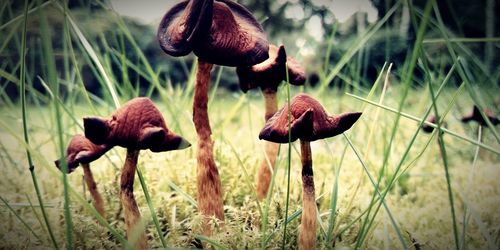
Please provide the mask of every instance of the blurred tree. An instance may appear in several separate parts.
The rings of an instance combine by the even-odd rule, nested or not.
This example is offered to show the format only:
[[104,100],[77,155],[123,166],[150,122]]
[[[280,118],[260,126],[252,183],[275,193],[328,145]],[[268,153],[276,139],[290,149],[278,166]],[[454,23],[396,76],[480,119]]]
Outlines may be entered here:
[[[463,0],[442,0],[436,2],[438,8],[441,16],[446,27],[454,33],[458,37],[476,38],[495,37],[499,35],[499,29],[494,27],[500,27],[500,18],[496,18],[495,13],[500,13],[500,4],[493,0],[479,0],[475,1]],[[482,55],[486,65],[492,70],[500,63],[500,51],[498,46],[495,47],[491,41],[469,45],[478,55]],[[396,0],[370,0],[378,11],[379,18],[385,15],[390,8],[398,1]],[[401,18],[402,14],[395,14],[388,22],[388,27],[397,28],[401,23]],[[417,9],[423,9],[427,1],[425,0],[408,1]],[[415,29],[410,25],[408,30],[410,39],[414,37]]]

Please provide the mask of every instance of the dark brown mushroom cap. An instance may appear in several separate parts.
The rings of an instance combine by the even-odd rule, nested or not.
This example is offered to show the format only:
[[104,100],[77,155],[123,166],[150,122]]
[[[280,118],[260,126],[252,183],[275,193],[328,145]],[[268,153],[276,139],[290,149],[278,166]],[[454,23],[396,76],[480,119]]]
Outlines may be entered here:
[[[290,107],[291,115],[290,120],[291,142],[299,139],[305,141],[312,141],[335,136],[342,133],[347,130],[358,120],[362,113],[356,112],[344,113],[338,116],[329,116],[320,103],[308,95],[304,94],[299,94],[290,100]],[[286,143],[289,141],[288,124],[288,105],[286,105],[272,116],[266,123],[259,135],[259,139],[263,139],[269,141],[277,143]]]
[[288,64],[288,74],[289,82],[294,85],[303,85],[305,81],[305,72],[302,66],[292,57],[287,57],[284,46],[282,44],[279,48],[271,44],[269,48],[269,58],[261,63],[251,66],[247,66],[237,67],[236,71],[238,76],[241,90],[245,93],[250,89],[259,87],[262,89],[269,89],[277,92],[278,85],[287,78],[286,73],[286,67]]
[[[473,110],[471,113],[465,116],[461,119],[462,122],[467,123],[471,121],[475,121],[476,122],[482,126],[487,126],[487,124],[485,120],[481,114],[479,109],[478,107],[474,105]],[[498,125],[500,123],[500,119],[496,118],[491,110],[487,109],[484,109],[483,112],[488,118],[494,126]]]
[[193,49],[193,44],[201,38],[207,36],[212,20],[213,0],[198,0],[196,1],[184,1],[171,8],[164,16],[161,22],[157,33],[157,37],[161,47],[167,54],[178,57],[189,54]]
[[[97,145],[93,143],[84,136],[80,134],[77,134],[71,139],[66,151],[66,160],[68,168],[68,173],[72,172],[78,167],[80,163],[89,163],[96,160],[108,151],[111,147],[106,144],[101,145]],[[55,163],[56,167],[62,171],[61,167],[61,160],[56,160]]]
[[99,145],[101,144],[116,145],[130,149],[149,149],[154,152],[159,152],[186,148],[190,146],[189,142],[168,129],[164,120],[160,112],[149,98],[140,97],[132,99],[113,113],[111,119],[105,119],[97,117],[88,117],[84,118],[85,136],[94,143]]
[[[427,124],[428,123],[424,123],[421,128],[426,133],[432,133],[434,131],[435,127],[432,126]],[[432,115],[428,117],[427,122],[431,123],[436,124],[437,121],[435,116],[433,115]],[[447,125],[447,123],[443,121],[441,125],[441,127],[446,127]]]
[[[185,55],[192,51],[203,61],[214,64],[229,66],[234,66],[253,65],[261,62],[268,58],[269,45],[265,34],[261,26],[246,8],[230,0],[219,0],[215,1],[211,0],[193,0],[183,2],[173,7],[163,18],[160,24],[157,35],[160,45],[165,52],[173,56],[180,56]],[[202,15],[198,18],[193,12],[201,13]]]

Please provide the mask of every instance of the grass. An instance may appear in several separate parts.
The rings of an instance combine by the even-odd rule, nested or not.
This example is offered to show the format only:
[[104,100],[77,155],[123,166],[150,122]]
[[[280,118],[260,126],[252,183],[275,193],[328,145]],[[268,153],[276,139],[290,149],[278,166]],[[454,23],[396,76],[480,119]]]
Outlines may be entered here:
[[[393,72],[390,66],[383,66],[373,87],[367,88],[358,84],[340,89],[326,87],[337,76],[347,79],[360,79],[362,59],[353,60],[373,34],[383,26],[388,16],[372,26],[351,45],[338,64],[331,66],[327,59],[320,73],[322,81],[316,88],[281,87],[279,94],[280,106],[286,105],[291,96],[303,91],[317,98],[329,112],[364,111],[361,119],[344,135],[312,143],[318,211],[318,243],[320,248],[408,248],[412,247],[470,249],[483,248],[498,249],[500,242],[500,200],[499,167],[500,149],[496,127],[478,129],[476,125],[464,125],[459,120],[474,103],[484,107],[494,103],[498,75],[485,76],[481,59],[473,56],[467,46],[472,40],[453,36],[445,29],[435,5],[430,1],[425,11],[412,10],[412,21],[420,28],[404,66],[398,65],[399,70]],[[113,109],[137,94],[139,85],[127,77],[129,70],[135,71],[151,83],[145,94],[152,95],[170,128],[193,143],[196,139],[191,117],[194,65],[184,60],[188,80],[183,87],[174,86],[169,77],[169,69],[156,69],[143,52],[122,17],[110,12],[110,20],[116,24],[116,45],[90,38],[72,10],[55,3],[29,4],[24,12],[15,14],[8,4],[0,6],[11,18],[0,26],[9,35],[3,38],[0,55],[15,53],[27,56],[0,62],[0,88],[14,85],[24,93],[19,101],[2,90],[0,98],[0,166],[2,173],[0,180],[0,218],[5,224],[0,230],[0,248],[129,248],[130,244],[125,238],[125,227],[118,196],[120,168],[123,164],[125,149],[117,148],[90,165],[104,199],[107,217],[103,219],[87,201],[82,184],[82,169],[63,176],[54,166],[53,161],[61,156],[70,137],[76,133],[82,133],[81,118],[87,115],[109,116]],[[228,74],[229,68],[218,67],[214,70],[215,80],[210,96],[209,110],[215,144],[215,156],[223,185],[226,222],[223,227],[214,219],[213,224],[217,233],[209,237],[200,234],[202,218],[197,214],[195,148],[163,153],[141,152],[135,193],[151,248],[194,248],[202,240],[216,249],[289,249],[297,246],[301,209],[301,165],[296,143],[282,144],[268,197],[259,203],[256,199],[255,180],[265,144],[256,137],[264,123],[261,92],[230,93],[218,87],[222,74]],[[55,12],[60,13],[64,19],[62,50],[57,52],[50,38],[50,23],[43,24],[46,15]],[[41,42],[25,42],[26,29],[20,22],[39,17],[44,28],[40,34]],[[87,65],[99,80],[103,96],[93,95],[83,87],[82,66]],[[448,125],[438,124],[433,134],[421,133],[420,127],[430,113],[443,118]],[[454,63],[448,69],[426,54],[436,43],[445,44],[441,56]],[[45,59],[39,72],[32,66],[40,61],[32,48],[39,48]],[[333,50],[334,36],[329,35],[327,51]],[[139,56],[130,60],[125,44]],[[43,82],[46,91],[36,90],[35,81]],[[439,32],[440,38],[426,38],[429,31]],[[414,77],[414,70],[424,71],[424,79]],[[119,61],[120,72],[113,71],[110,64]],[[493,42],[499,38],[489,38],[472,42]],[[403,3],[397,3],[388,14],[394,13]],[[120,74],[124,82],[118,82]]]

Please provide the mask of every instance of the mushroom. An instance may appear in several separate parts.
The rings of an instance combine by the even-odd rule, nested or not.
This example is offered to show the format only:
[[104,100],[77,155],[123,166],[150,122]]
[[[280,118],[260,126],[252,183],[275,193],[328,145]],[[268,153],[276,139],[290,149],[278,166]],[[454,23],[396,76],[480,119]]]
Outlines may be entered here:
[[[434,127],[426,123],[424,123],[421,128],[426,133],[432,133],[434,131]],[[427,122],[432,124],[436,124],[436,116],[432,115],[427,119]],[[447,123],[443,121],[441,125],[441,127],[446,127],[447,125]]]
[[[290,134],[290,143],[300,138],[301,151],[302,173],[303,197],[303,208],[301,220],[301,228],[299,240],[299,249],[315,249],[316,245],[316,212],[315,193],[310,142],[340,134],[347,130],[359,119],[361,112],[344,113],[338,116],[329,116],[320,103],[308,95],[304,94],[299,94],[290,100],[290,113],[287,105],[274,114],[266,123],[259,135],[259,139],[263,139],[269,141],[277,143],[288,143]],[[289,119],[289,112],[291,115]]]
[[[157,36],[161,48],[168,54],[172,56],[188,55],[192,50],[198,59],[193,106],[193,120],[198,137],[197,165],[197,191],[198,207],[202,215],[206,217],[214,216],[224,222],[221,181],[213,155],[213,145],[207,107],[209,82],[213,64],[228,66],[240,66],[253,65],[261,62],[268,58],[268,42],[261,26],[246,8],[230,0],[189,0],[177,4],[167,12],[160,23]],[[204,233],[210,235],[211,231],[205,219],[204,226]]]
[[[282,45],[278,47],[271,44],[269,48],[269,58],[263,62],[252,66],[237,67],[236,71],[239,79],[239,83],[241,90],[245,93],[250,89],[260,87],[264,97],[265,103],[265,122],[278,110],[277,91],[278,87],[282,81],[287,81],[287,66],[288,68],[288,78],[290,83],[294,85],[303,85],[305,81],[305,74],[304,70],[295,59],[291,57],[287,57],[284,46]],[[271,170],[274,166],[277,155],[279,144],[268,141],[265,145],[265,156],[261,164],[258,175],[257,188],[257,199],[263,199],[267,194],[271,178]]]
[[[133,187],[139,152],[142,149],[149,149],[153,152],[160,152],[172,150],[183,149],[189,147],[190,143],[167,128],[165,121],[159,111],[151,100],[147,98],[134,98],[113,113],[111,119],[107,119],[96,117],[85,117],[84,121],[85,135],[89,140],[98,145],[119,146],[127,148],[127,154],[120,181],[120,198],[124,208],[125,220],[127,227],[127,238],[130,239],[134,228],[140,221],[140,213],[133,192]],[[145,234],[142,234],[136,244],[136,248],[145,249],[147,245]]]
[[[480,126],[488,126],[478,107],[474,105],[472,113],[462,117],[461,121],[465,123],[469,123],[467,122],[473,121],[477,122]],[[484,109],[483,112],[485,116],[489,119],[493,126],[495,126],[499,124],[500,123],[500,119],[494,116],[493,112],[492,111],[488,109]]]
[[[95,208],[102,217],[105,217],[105,211],[102,197],[97,189],[97,185],[93,177],[89,164],[99,158],[108,151],[111,147],[106,144],[101,145],[97,145],[93,143],[84,136],[80,134],[77,134],[71,139],[66,151],[66,160],[68,173],[72,172],[81,164],[83,168],[85,182],[88,187],[93,200],[93,204]],[[55,163],[56,167],[62,171],[61,160],[56,160]]]

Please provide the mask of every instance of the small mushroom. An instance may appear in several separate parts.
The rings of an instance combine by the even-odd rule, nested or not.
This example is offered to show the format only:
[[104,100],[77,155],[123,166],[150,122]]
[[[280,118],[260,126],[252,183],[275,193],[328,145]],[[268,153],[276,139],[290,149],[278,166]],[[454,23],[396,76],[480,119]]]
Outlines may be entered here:
[[[164,52],[172,56],[188,55],[192,50],[198,59],[193,106],[193,120],[198,137],[197,163],[197,195],[199,211],[206,217],[214,216],[220,220],[224,221],[221,181],[213,155],[213,142],[211,138],[211,130],[207,108],[210,77],[213,64],[228,66],[247,66],[259,63],[267,59],[269,46],[263,30],[261,26],[246,8],[230,0],[189,0],[177,4],[165,14],[159,26],[157,36],[160,45]],[[211,230],[206,219],[203,226],[205,235],[211,235]]]
[[[269,141],[279,143],[288,143],[290,131],[291,142],[300,139],[301,149],[302,174],[303,190],[303,209],[301,221],[301,230],[299,240],[299,249],[316,249],[316,211],[315,194],[310,143],[312,141],[335,136],[342,133],[350,128],[361,116],[361,112],[344,113],[338,116],[330,116],[318,101],[305,94],[299,94],[290,100],[290,113],[287,104],[268,120],[259,135],[259,139],[263,139]],[[290,119],[290,125],[287,123]],[[291,115],[289,119],[289,112]]]
[[[465,123],[467,123],[473,121],[477,122],[480,126],[484,126],[484,127],[488,126],[478,107],[474,105],[473,110],[471,113],[467,115],[462,117],[461,121]],[[499,124],[500,123],[500,119],[494,116],[493,112],[492,111],[488,109],[484,109],[483,112],[485,116],[489,119],[493,126],[495,126]]]
[[[432,115],[427,119],[427,123],[424,123],[421,128],[426,133],[432,133],[434,131],[434,127],[428,124],[428,123],[437,124],[436,123],[436,116]],[[441,125],[441,127],[446,127],[447,123],[443,121]]]
[[[97,185],[93,177],[93,175],[90,169],[90,163],[96,160],[108,151],[111,147],[105,144],[101,145],[97,145],[93,143],[84,136],[80,134],[77,134],[71,139],[66,151],[66,160],[68,173],[72,172],[81,164],[83,168],[85,182],[89,189],[93,201],[93,205],[102,217],[105,217],[105,213],[103,200],[97,188]],[[56,167],[62,171],[61,160],[56,160],[55,163]]]
[[[249,89],[260,88],[263,94],[265,102],[265,120],[267,121],[278,110],[277,91],[278,87],[282,82],[287,80],[287,72],[290,83],[294,85],[303,85],[305,81],[305,74],[304,70],[295,59],[291,57],[287,57],[285,49],[283,45],[278,47],[271,44],[269,48],[269,58],[261,63],[251,66],[237,67],[236,71],[239,79],[239,84],[241,89],[245,94]],[[257,188],[257,199],[263,199],[267,194],[272,175],[271,170],[275,165],[279,144],[271,142],[266,142],[265,147],[265,156],[261,164],[258,175]]]
[[[111,146],[119,146],[127,148],[127,154],[121,177],[121,186],[120,197],[124,210],[127,227],[127,238],[130,238],[134,229],[140,221],[141,217],[133,192],[133,187],[139,152],[142,149],[149,149],[153,152],[160,152],[172,150],[183,149],[189,147],[190,143],[167,128],[166,124],[161,114],[150,99],[146,98],[134,98],[113,113],[111,119],[106,119],[95,117],[88,117],[84,118],[85,135],[89,140],[98,145],[105,144]],[[142,234],[136,244],[136,248],[141,249],[147,249],[147,242],[145,234]]]

